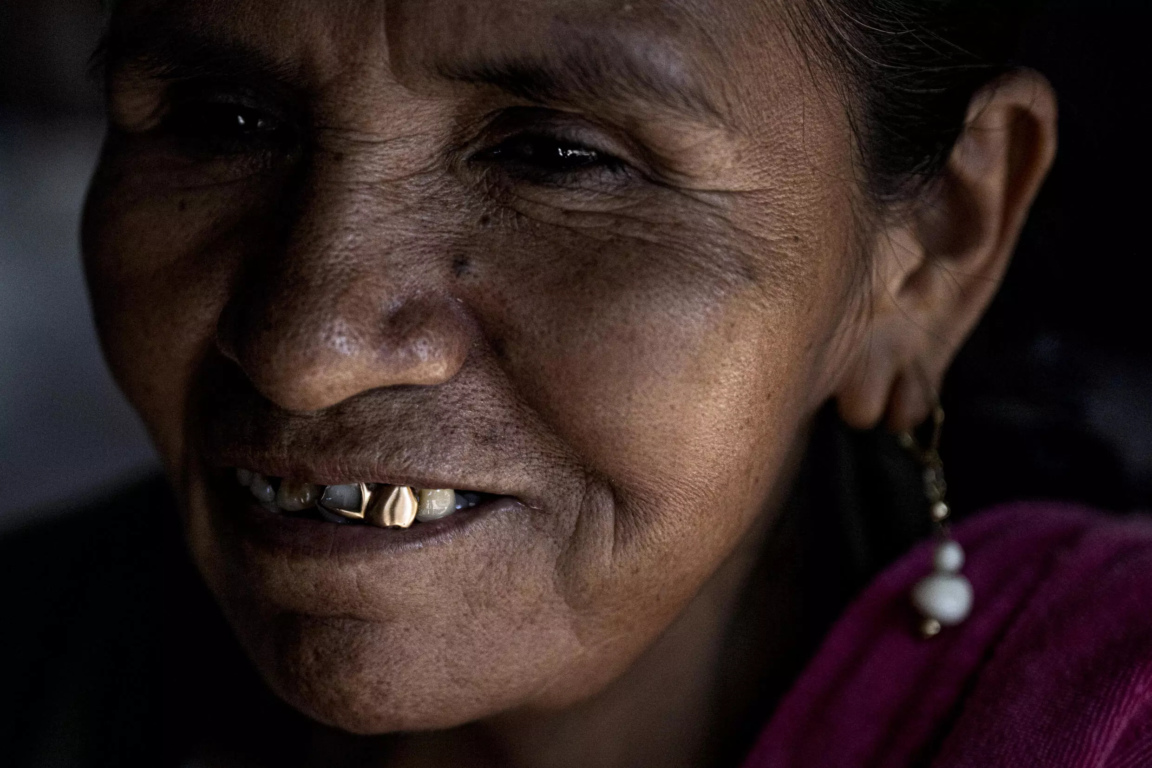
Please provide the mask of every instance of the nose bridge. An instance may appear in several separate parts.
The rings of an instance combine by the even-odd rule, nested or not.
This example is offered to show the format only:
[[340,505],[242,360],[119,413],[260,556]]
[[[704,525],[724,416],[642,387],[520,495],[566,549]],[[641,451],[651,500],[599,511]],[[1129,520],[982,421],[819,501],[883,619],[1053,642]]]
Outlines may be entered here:
[[411,206],[394,189],[396,183],[358,170],[359,160],[330,151],[331,159],[315,164],[308,178],[304,180],[292,206],[284,212],[282,247],[268,256],[270,271],[276,276],[269,284],[281,284],[293,292],[302,288],[328,294],[334,299],[359,287],[371,289],[378,297],[391,293],[387,285],[403,282],[412,268],[419,266],[406,256],[409,248],[420,246],[405,218],[411,215]]
[[368,390],[405,384],[434,385],[449,380],[462,365],[467,346],[467,326],[442,282],[442,256],[416,224],[416,195],[411,174],[387,173],[387,152],[376,143],[351,142],[319,149],[306,177],[302,179],[293,205],[286,211],[280,242],[248,267],[246,277],[222,320],[222,347],[240,366],[265,397],[292,411],[316,411]]
[[347,350],[375,321],[373,313],[402,303],[413,281],[406,266],[402,214],[395,205],[389,205],[383,190],[346,172],[345,166],[355,165],[345,157],[315,164],[298,193],[293,210],[285,211],[281,246],[266,254],[249,278],[253,286],[248,313],[260,316],[256,321],[270,332],[286,336],[322,332],[337,346]]
[[350,124],[341,128],[324,127],[317,130],[307,169],[299,184],[289,234],[292,246],[306,248],[314,238],[346,237],[348,244],[339,250],[370,240],[397,240],[414,229],[409,221],[421,203],[421,190],[429,187],[433,173],[428,161],[421,156],[427,152],[422,137],[398,135],[364,119],[355,121],[350,115],[344,119]]

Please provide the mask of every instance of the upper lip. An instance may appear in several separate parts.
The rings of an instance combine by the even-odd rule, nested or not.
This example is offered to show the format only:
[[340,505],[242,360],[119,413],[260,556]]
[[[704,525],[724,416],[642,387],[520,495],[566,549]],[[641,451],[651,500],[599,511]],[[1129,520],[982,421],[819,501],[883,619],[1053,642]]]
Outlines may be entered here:
[[346,455],[310,456],[306,450],[279,452],[232,446],[205,456],[211,465],[221,468],[240,467],[272,477],[311,482],[320,485],[336,485],[360,482],[375,483],[425,489],[447,488],[486,493],[503,496],[520,496],[516,489],[502,484],[498,478],[483,477],[465,472],[445,472],[427,468],[405,466],[393,459],[366,460],[360,457]]
[[539,483],[527,473],[524,462],[514,460],[517,447],[520,451],[532,439],[514,426],[501,425],[501,441],[468,426],[462,418],[430,418],[426,415],[436,403],[418,402],[402,395],[377,398],[370,394],[347,401],[319,414],[303,415],[283,411],[251,390],[213,387],[199,414],[197,436],[199,454],[208,465],[220,468],[239,467],[271,476],[325,485],[371,482],[428,489],[448,488],[513,497],[532,508],[540,505]]

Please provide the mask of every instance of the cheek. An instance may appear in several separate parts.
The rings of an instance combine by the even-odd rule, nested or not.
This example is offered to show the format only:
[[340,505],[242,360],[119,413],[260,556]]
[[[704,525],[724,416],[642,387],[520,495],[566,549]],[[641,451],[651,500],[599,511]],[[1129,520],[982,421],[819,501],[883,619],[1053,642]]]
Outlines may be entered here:
[[633,285],[589,306],[571,305],[553,328],[560,341],[531,374],[533,388],[558,429],[593,466],[624,486],[646,495],[715,480],[718,475],[746,463],[746,452],[786,399],[795,361],[791,347],[797,323],[783,308],[766,309],[743,307],[740,295],[724,304],[645,290],[644,285]]
[[[571,624],[583,647],[596,647],[594,670],[569,661],[558,687],[586,678],[600,684],[619,671],[668,625],[755,523],[784,472],[810,409],[810,385],[816,376],[812,341],[834,323],[835,261],[824,243],[791,235],[756,239],[702,228],[661,238],[622,237],[522,225],[502,243],[492,231],[487,242],[474,243],[476,278],[471,299],[505,376],[518,395],[577,459],[590,489],[564,540],[552,585],[571,612]],[[794,245],[756,252],[753,248],[772,243]],[[563,702],[568,691],[554,693]]]
[[85,209],[83,235],[85,268],[97,327],[105,357],[121,389],[143,417],[173,478],[183,461],[187,397],[198,366],[214,343],[219,315],[228,298],[244,249],[244,239],[254,237],[239,227],[259,195],[241,186],[177,187],[135,167],[127,174],[113,151],[108,151],[97,173]]
[[820,261],[798,251],[754,253],[749,239],[702,229],[688,233],[681,227],[677,237],[664,239],[561,237],[547,231],[548,243],[529,248],[488,246],[487,250],[501,254],[501,292],[483,301],[488,334],[496,339],[503,366],[519,393],[579,458],[588,471],[609,485],[634,547],[614,550],[624,560],[650,556],[653,541],[669,546],[684,535],[715,544],[698,549],[709,562],[690,564],[683,551],[667,551],[682,566],[705,574],[761,508],[772,480],[792,446],[806,413],[807,384],[813,379],[810,339],[829,318],[812,310],[825,277]]

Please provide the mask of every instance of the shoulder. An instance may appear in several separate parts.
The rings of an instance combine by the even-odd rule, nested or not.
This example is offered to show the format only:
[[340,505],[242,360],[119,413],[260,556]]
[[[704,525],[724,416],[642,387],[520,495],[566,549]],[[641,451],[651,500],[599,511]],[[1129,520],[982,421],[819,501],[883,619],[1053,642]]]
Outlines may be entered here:
[[969,543],[973,563],[969,574],[979,598],[987,602],[992,624],[1001,626],[1000,636],[985,643],[987,655],[939,757],[939,766],[968,766],[1030,763],[1054,766],[1140,765],[1129,758],[1141,749],[1145,761],[1152,764],[1152,518],[1145,515],[1112,516],[1068,505],[1020,504],[993,510],[961,527],[957,534]]
[[969,555],[964,571],[973,584],[976,602],[970,619],[929,641],[919,638],[908,595],[914,583],[930,571],[931,545],[925,543],[881,574],[845,613],[767,726],[748,766],[848,767],[870,765],[963,768],[1038,765],[1054,768],[1152,765],[1152,519],[1145,515],[1120,517],[1060,504],[1016,504],[989,510],[959,525],[955,532]]

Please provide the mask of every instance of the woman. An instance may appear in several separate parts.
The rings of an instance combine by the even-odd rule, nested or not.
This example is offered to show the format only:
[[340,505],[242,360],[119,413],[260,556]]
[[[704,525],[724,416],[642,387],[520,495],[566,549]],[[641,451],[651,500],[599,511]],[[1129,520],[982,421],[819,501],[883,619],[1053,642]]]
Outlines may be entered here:
[[[1056,96],[1040,74],[1007,66],[1012,26],[995,14],[926,1],[384,0],[333,2],[123,0],[114,12],[105,53],[111,130],[85,214],[84,250],[98,325],[111,370],[148,425],[165,462],[191,559],[263,682],[304,719],[265,701],[194,608],[194,587],[173,600],[171,715],[160,739],[172,764],[623,766],[1134,766],[1152,762],[1152,526],[1049,505],[1025,505],[978,514],[937,547],[928,542],[874,574],[947,513],[938,454],[905,439],[907,472],[924,463],[926,492],[881,510],[832,457],[849,441],[891,465],[897,439],[844,437],[837,424],[907,433],[938,412],[933,392],[993,296],[1056,149]],[[888,531],[865,567],[843,556],[852,526]],[[163,505],[137,496],[145,532]]]

